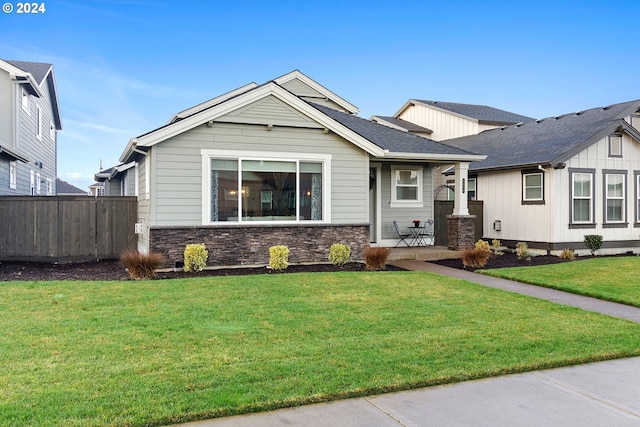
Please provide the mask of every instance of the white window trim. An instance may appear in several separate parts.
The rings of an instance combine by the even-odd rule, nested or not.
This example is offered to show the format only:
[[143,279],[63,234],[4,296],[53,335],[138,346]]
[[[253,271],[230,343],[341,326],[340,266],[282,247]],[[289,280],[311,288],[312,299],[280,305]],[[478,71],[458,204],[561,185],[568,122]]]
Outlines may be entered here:
[[10,165],[9,170],[9,188],[12,189],[16,189],[17,187],[17,162],[15,161],[10,161],[9,164]]
[[[622,173],[608,172],[605,173],[604,194],[604,220],[605,224],[618,224],[625,223],[626,219],[626,174]],[[612,176],[620,176],[622,179],[622,195],[618,197],[610,197],[608,193],[608,189],[609,179]],[[608,217],[608,200],[621,200],[621,214],[622,218],[619,220],[610,220]]]
[[30,195],[35,195],[35,172],[34,170],[30,170]]
[[30,96],[24,87],[21,87],[21,107],[23,111],[25,111],[29,116],[30,114],[30,110],[29,106],[30,102],[29,96]]
[[50,125],[49,134],[51,140],[55,140],[55,127],[53,123],[53,122],[50,121]]
[[[284,224],[331,223],[331,208],[330,204],[331,196],[331,165],[332,155],[330,154],[271,152],[230,150],[223,150],[201,149],[202,165],[202,199],[203,203],[202,216],[202,225],[221,224],[236,224],[240,223],[253,225],[270,224]],[[323,180],[323,197],[322,202],[323,206],[323,219],[319,221],[300,220],[286,221],[241,221],[240,215],[238,221],[211,222],[211,196],[210,192],[211,172],[211,159],[231,159],[239,161],[239,174],[241,174],[241,162],[245,160],[293,161],[303,162],[307,161],[316,162],[321,162],[323,166],[322,172]]]
[[38,173],[36,173],[36,194],[39,195],[41,194],[41,175],[38,171]]
[[[391,165],[391,175],[390,179],[391,183],[391,198],[390,207],[395,208],[424,208],[423,197],[424,188],[423,175],[423,167],[419,166],[399,165]],[[397,171],[418,171],[417,184],[417,200],[397,200],[397,183],[395,177]]]
[[54,194],[53,189],[53,181],[51,178],[47,178],[46,181],[47,188],[46,186],[47,195],[52,195]]
[[36,127],[35,132],[36,130],[36,136],[38,140],[42,141],[42,111],[39,105],[36,105]]
[[[522,173],[522,200],[526,202],[539,201],[544,201],[544,174],[541,172],[533,172],[529,173]],[[540,185],[540,198],[527,198],[526,193],[527,188],[538,188],[536,187],[526,187],[526,177],[534,175],[539,175],[541,184]]]

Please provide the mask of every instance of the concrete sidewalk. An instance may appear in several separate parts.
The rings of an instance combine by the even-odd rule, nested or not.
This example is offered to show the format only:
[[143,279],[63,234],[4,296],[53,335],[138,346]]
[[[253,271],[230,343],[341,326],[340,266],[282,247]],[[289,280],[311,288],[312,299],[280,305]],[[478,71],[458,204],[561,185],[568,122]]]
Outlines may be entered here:
[[[354,426],[371,427],[492,426],[532,426],[561,427],[640,426],[640,357],[630,358],[498,377],[374,396],[310,405],[267,412],[182,424],[183,427],[219,427],[278,426],[331,427]],[[428,271],[488,286],[552,301],[557,303],[640,322],[640,309],[590,298],[414,260],[398,260],[391,263],[409,270]]]

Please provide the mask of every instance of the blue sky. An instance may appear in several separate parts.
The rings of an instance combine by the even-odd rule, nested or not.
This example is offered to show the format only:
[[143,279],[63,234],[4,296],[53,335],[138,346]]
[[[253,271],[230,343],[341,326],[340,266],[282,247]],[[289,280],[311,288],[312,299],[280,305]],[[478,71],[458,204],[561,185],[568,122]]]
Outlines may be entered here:
[[410,98],[481,104],[539,118],[640,98],[640,2],[636,0],[528,1],[438,0],[324,1],[145,1],[46,0],[44,13],[28,15],[14,13],[17,2],[11,0],[13,13],[0,13],[0,58],[54,63],[63,124],[58,141],[58,177],[86,190],[100,166],[114,166],[129,139],[164,124],[173,114],[250,82],[264,83],[296,68],[360,108],[360,116],[392,115]]

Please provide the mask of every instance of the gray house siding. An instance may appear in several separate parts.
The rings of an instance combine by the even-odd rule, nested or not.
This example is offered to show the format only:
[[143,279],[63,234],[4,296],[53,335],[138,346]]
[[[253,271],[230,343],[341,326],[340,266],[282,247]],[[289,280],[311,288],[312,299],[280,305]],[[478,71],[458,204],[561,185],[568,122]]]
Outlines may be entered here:
[[[0,156],[0,172],[2,177],[0,181],[0,195],[31,195],[31,170],[35,176],[39,175],[40,185],[40,190],[38,194],[38,182],[34,183],[34,194],[47,195],[47,180],[51,181],[52,194],[56,194],[57,156],[56,152],[57,142],[57,133],[55,125],[51,136],[50,131],[51,125],[54,121],[51,94],[46,79],[40,87],[43,94],[40,98],[30,94],[28,112],[24,111],[21,105],[21,84],[10,83],[12,87],[10,92],[1,92],[5,96],[12,97],[13,118],[17,116],[17,120],[9,120],[10,132],[6,130],[2,131],[2,136],[11,135],[12,140],[2,142],[13,148],[27,158],[28,162],[16,161],[16,188],[12,189],[9,185],[9,159],[5,156]],[[37,138],[36,124],[38,116],[38,107],[40,111],[41,138]],[[7,86],[5,81],[2,86]]]

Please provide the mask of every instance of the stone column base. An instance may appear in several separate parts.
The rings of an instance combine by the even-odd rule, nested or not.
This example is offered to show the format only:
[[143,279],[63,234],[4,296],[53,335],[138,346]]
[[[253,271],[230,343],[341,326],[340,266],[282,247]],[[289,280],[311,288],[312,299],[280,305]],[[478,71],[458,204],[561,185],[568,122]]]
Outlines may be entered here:
[[448,249],[453,250],[461,250],[473,247],[475,243],[475,215],[467,215],[463,216],[451,215],[447,215],[448,227]]

